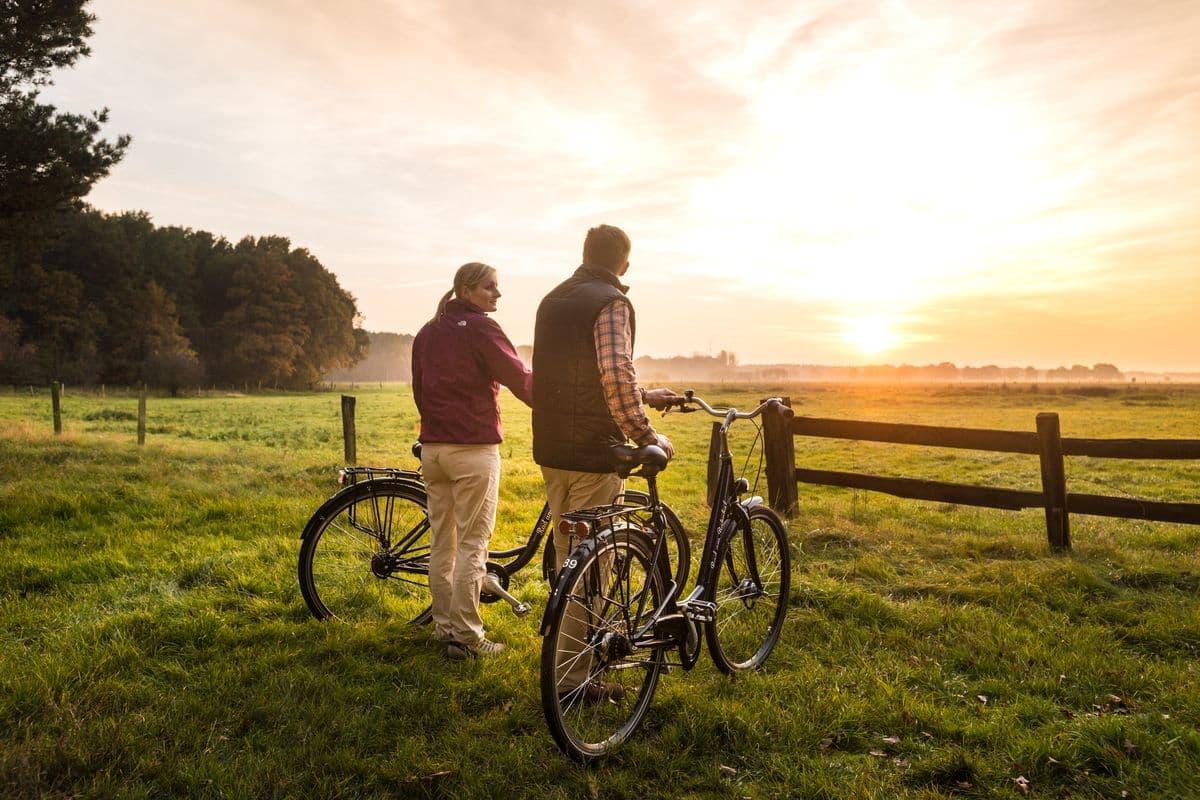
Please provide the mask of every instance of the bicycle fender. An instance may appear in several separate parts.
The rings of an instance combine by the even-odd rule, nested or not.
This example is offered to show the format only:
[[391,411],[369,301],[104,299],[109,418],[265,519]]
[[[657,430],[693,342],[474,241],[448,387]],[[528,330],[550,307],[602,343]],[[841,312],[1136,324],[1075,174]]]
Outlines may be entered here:
[[331,515],[332,508],[340,504],[346,496],[355,492],[363,492],[365,487],[381,488],[385,486],[407,488],[425,495],[425,488],[424,483],[418,480],[390,478],[384,478],[368,481],[364,481],[345,487],[337,492],[322,504],[309,520],[302,531],[299,539],[304,540]]
[[753,509],[764,504],[764,499],[760,496],[753,496],[741,502],[740,505],[748,512]]
[[544,637],[547,633],[548,627],[563,601],[563,590],[573,578],[579,567],[595,549],[600,540],[604,539],[611,535],[611,529],[605,529],[596,536],[583,539],[561,564],[543,615],[538,634]]

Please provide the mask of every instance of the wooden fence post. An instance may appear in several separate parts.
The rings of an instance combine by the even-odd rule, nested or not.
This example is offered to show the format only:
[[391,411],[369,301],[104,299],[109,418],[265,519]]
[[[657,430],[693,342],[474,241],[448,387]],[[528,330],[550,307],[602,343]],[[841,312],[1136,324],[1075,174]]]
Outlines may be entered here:
[[61,435],[62,431],[61,406],[61,395],[62,387],[61,383],[56,380],[51,382],[51,392],[53,423],[53,427],[55,435]]
[[1055,413],[1038,413],[1036,419],[1048,539],[1051,549],[1056,552],[1070,551],[1069,521],[1066,500],[1065,475],[1059,416]]
[[[791,414],[777,407],[766,409],[763,415],[763,442],[768,492],[768,501],[771,507],[789,517],[795,516],[798,512],[798,494],[794,448],[794,437],[791,424]],[[790,408],[791,404],[790,398],[784,397],[782,403]]]
[[720,422],[713,422],[711,431],[707,467],[707,503],[711,508],[716,494],[720,463]]
[[144,446],[146,430],[146,387],[144,383],[139,387],[138,402],[137,441],[138,446]]
[[356,397],[342,394],[341,401],[344,447],[344,458],[347,465],[356,465],[356,444],[355,411]]

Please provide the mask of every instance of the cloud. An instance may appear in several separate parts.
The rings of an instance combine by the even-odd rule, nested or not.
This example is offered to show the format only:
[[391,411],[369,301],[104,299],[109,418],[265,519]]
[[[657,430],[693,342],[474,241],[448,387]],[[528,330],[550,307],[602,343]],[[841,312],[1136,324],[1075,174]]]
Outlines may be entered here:
[[[986,350],[997,339],[954,309],[985,304],[996,326],[1032,313],[1025,298],[1081,297],[1114,319],[1170,289],[1180,298],[1195,292],[1199,215],[1200,48],[1200,7],[1191,2],[1097,3],[1074,0],[996,4],[960,0],[652,3],[627,0],[544,4],[431,0],[323,2],[210,0],[96,0],[95,53],[50,90],[68,108],[112,107],[113,130],[133,132],[134,148],[90,199],[102,208],[145,208],[158,220],[227,235],[279,233],[310,249],[356,294],[374,329],[415,330],[441,290],[425,276],[476,258],[497,264],[517,293],[503,314],[523,331],[538,296],[575,264],[585,228],[605,220],[632,234],[638,302],[655,307],[638,340],[658,355],[690,350],[688,313],[714,295],[742,298],[767,290],[780,301],[752,320],[714,330],[715,347],[739,350],[742,361],[822,353],[841,336],[836,320],[888,313],[909,322],[911,336],[936,362]],[[1157,358],[1169,339],[1149,333],[1144,358]],[[811,323],[780,322],[799,309]]]

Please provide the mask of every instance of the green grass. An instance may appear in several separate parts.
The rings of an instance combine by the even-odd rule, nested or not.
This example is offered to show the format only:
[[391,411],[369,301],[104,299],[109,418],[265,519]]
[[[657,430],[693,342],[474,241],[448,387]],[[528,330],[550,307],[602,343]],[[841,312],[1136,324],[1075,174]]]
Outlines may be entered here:
[[[5,797],[69,796],[158,797],[598,797],[661,796],[869,798],[1006,797],[1187,798],[1200,795],[1200,527],[1072,516],[1072,553],[1050,556],[1041,512],[990,511],[801,485],[801,512],[792,521],[793,598],[782,640],[762,673],[729,680],[707,661],[665,677],[642,731],[600,766],[581,768],[559,754],[544,727],[538,697],[536,614],[519,620],[498,604],[485,607],[489,628],[511,648],[494,662],[449,663],[422,631],[397,623],[355,626],[320,624],[309,617],[294,581],[299,532],[310,513],[332,490],[342,451],[337,394],[149,399],[148,445],[136,448],[136,398],[68,393],[63,402],[65,434],[52,436],[47,394],[0,393],[0,793]],[[702,387],[707,400],[746,406],[772,393],[790,394],[798,414],[1033,431],[1037,411],[1059,411],[1065,436],[1195,438],[1200,389],[1146,386],[1106,393],[993,387],[800,386]],[[805,466],[1033,489],[1040,487],[1036,458],[799,438],[796,459]],[[1068,490],[1194,502],[1198,483],[1195,462],[1126,462],[1068,458]],[[496,543],[520,542],[541,505],[539,473],[530,460],[528,412],[505,395],[504,481]],[[359,463],[407,466],[417,418],[406,386],[358,388]],[[681,452],[660,487],[690,530],[703,530],[708,417],[655,417]],[[532,566],[513,580],[514,593],[541,609],[548,593]],[[744,459],[754,430],[743,424],[734,449]]]

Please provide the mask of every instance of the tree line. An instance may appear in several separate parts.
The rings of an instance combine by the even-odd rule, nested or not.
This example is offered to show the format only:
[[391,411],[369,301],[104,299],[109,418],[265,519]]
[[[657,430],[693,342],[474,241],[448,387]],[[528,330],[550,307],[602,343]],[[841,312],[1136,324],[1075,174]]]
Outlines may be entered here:
[[83,207],[60,211],[46,230],[36,257],[10,266],[0,311],[0,380],[10,383],[148,383],[173,390],[202,383],[300,388],[315,385],[327,370],[354,365],[368,346],[366,334],[355,326],[358,316],[355,298],[340,286],[335,276],[304,248],[294,248],[284,236],[247,237],[235,244],[206,231],[156,226],[144,212],[109,214]]
[[697,354],[667,358],[641,357],[636,362],[639,376],[647,380],[755,381],[814,381],[949,382],[960,381],[1015,382],[1063,381],[1074,382],[1122,382],[1125,374],[1112,363],[1099,363],[1089,366],[1078,364],[1047,369],[1033,367],[960,366],[950,362],[923,365],[891,364],[848,366],[809,364],[739,364],[735,354],[722,351],[714,356]]
[[279,236],[243,239],[235,244],[206,231],[155,226],[145,213],[104,214],[82,204],[92,185],[121,160],[132,140],[127,134],[109,140],[101,136],[108,109],[83,114],[63,112],[41,100],[40,88],[52,83],[52,73],[86,56],[95,17],[86,10],[86,0],[0,0],[0,382],[147,383],[175,390],[204,381],[229,385],[303,387],[315,384],[326,370],[355,364],[367,346],[354,299],[312,254]]

